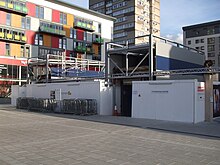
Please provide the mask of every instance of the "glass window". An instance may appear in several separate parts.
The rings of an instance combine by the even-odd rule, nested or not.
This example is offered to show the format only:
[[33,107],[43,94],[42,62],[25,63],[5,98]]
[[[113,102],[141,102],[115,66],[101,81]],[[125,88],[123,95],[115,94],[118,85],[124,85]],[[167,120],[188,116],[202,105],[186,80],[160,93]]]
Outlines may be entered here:
[[62,39],[59,39],[59,48],[62,49]]
[[41,35],[39,35],[39,45],[43,45],[43,36]]
[[20,53],[21,57],[25,57],[24,51],[24,47],[25,46],[21,45],[21,52]]
[[10,56],[10,44],[8,43],[6,43],[6,55],[9,56]]
[[22,23],[22,28],[25,29],[25,25],[26,19],[25,17],[22,17],[22,21],[21,25]]
[[73,37],[75,40],[77,38],[76,31],[76,29],[73,29],[74,36]]
[[30,57],[30,47],[28,46],[26,46],[25,51],[25,57],[28,57],[26,58]]
[[197,40],[196,38],[195,43],[198,44],[199,42],[198,38]]
[[70,32],[70,38],[73,38],[73,29],[71,27]]
[[44,17],[44,8],[39,6],[36,6],[36,17],[39,18],[43,19]]
[[188,45],[191,45],[191,40],[189,40],[188,43]]
[[10,26],[11,24],[11,14],[7,13],[6,20],[6,25]]
[[36,34],[35,37],[35,45],[38,45],[38,34]]
[[31,25],[31,21],[30,18],[26,18],[26,29],[30,30]]
[[208,45],[208,52],[213,51],[215,51],[215,45]]
[[202,42],[200,43],[204,43],[204,39],[199,40]]
[[204,50],[204,46],[201,46],[201,50]]
[[212,38],[208,38],[208,44],[214,44],[215,42],[215,38],[213,36]]
[[67,24],[67,14],[61,12],[60,15],[60,23],[65,24]]
[[66,49],[66,39],[63,39],[63,49]]

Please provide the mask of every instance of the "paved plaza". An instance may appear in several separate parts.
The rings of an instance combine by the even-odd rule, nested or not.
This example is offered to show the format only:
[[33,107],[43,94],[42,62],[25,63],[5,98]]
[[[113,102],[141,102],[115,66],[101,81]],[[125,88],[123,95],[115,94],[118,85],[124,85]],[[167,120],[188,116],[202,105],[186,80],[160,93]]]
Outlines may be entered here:
[[68,164],[85,165],[174,165],[178,164],[201,165],[220,165],[220,138],[216,138],[207,136],[203,136],[167,131],[128,126],[81,120],[59,116],[49,115],[22,111],[11,108],[0,108],[0,165],[64,165]]

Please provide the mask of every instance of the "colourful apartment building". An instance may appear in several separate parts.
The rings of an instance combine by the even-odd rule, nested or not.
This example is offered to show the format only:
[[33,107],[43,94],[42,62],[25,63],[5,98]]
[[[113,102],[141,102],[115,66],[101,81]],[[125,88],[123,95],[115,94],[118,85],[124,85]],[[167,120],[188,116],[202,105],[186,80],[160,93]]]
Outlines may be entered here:
[[70,4],[60,0],[0,0],[0,97],[4,97],[10,90],[10,86],[13,84],[17,84],[21,85],[26,82],[27,74],[27,59],[32,57],[43,58],[48,54],[53,54],[61,56],[65,55],[65,59],[74,58],[95,60],[104,61],[104,42],[112,40],[113,32],[113,18],[99,13]]

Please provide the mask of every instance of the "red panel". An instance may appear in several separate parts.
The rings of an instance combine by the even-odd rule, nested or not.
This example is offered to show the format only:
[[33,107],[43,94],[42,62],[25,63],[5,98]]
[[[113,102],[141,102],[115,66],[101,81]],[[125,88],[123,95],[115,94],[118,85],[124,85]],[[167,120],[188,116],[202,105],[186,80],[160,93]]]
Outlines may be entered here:
[[66,50],[66,60],[69,60],[70,55],[70,51],[68,50]]
[[60,11],[54,10],[52,10],[52,22],[56,22],[60,23]]
[[83,40],[84,38],[84,31],[82,30],[77,30],[76,34],[77,32],[77,40]]
[[57,37],[52,36],[52,48],[59,48],[59,38]]
[[35,45],[34,44],[35,36],[36,32],[28,30],[26,30],[27,44]]
[[0,55],[4,55],[5,57],[6,53],[6,49],[5,42],[0,42]]
[[21,66],[27,66],[27,60],[20,60],[16,59],[4,58],[0,58],[1,63],[0,61],[0,63],[3,64],[7,64]]
[[0,24],[6,24],[6,12],[0,11]]
[[34,17],[36,16],[36,5],[32,3],[28,2],[26,2],[26,5],[28,9],[28,15]]

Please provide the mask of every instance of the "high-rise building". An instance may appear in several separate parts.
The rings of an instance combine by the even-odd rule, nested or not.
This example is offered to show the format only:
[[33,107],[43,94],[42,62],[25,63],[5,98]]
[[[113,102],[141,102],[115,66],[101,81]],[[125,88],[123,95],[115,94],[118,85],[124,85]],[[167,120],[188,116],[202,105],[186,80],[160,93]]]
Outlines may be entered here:
[[150,33],[155,35],[160,36],[160,0],[89,0],[89,8],[92,10],[105,14],[112,16],[117,18],[117,19],[114,23],[114,35],[113,37],[115,42],[122,44],[125,44],[127,40],[128,42],[134,44],[140,43],[148,41],[147,40],[147,38],[134,39],[135,37],[150,34]]
[[206,59],[214,61],[213,62],[214,66],[219,67],[220,65],[220,20],[216,20],[218,21],[215,21],[187,26],[183,27],[183,39],[184,45],[191,47],[204,52],[206,56]]
[[[58,56],[64,56],[64,60],[72,58],[96,60],[97,61],[104,61],[104,47],[103,42],[112,40],[112,31],[114,18],[83,8],[65,2],[60,0],[0,0],[0,97],[3,97],[10,92],[10,86],[13,84],[21,85],[26,82],[27,70],[27,58],[35,57],[38,58],[44,58],[48,54],[54,54]],[[94,67],[87,67],[82,69],[94,71],[98,71],[98,69]]]

